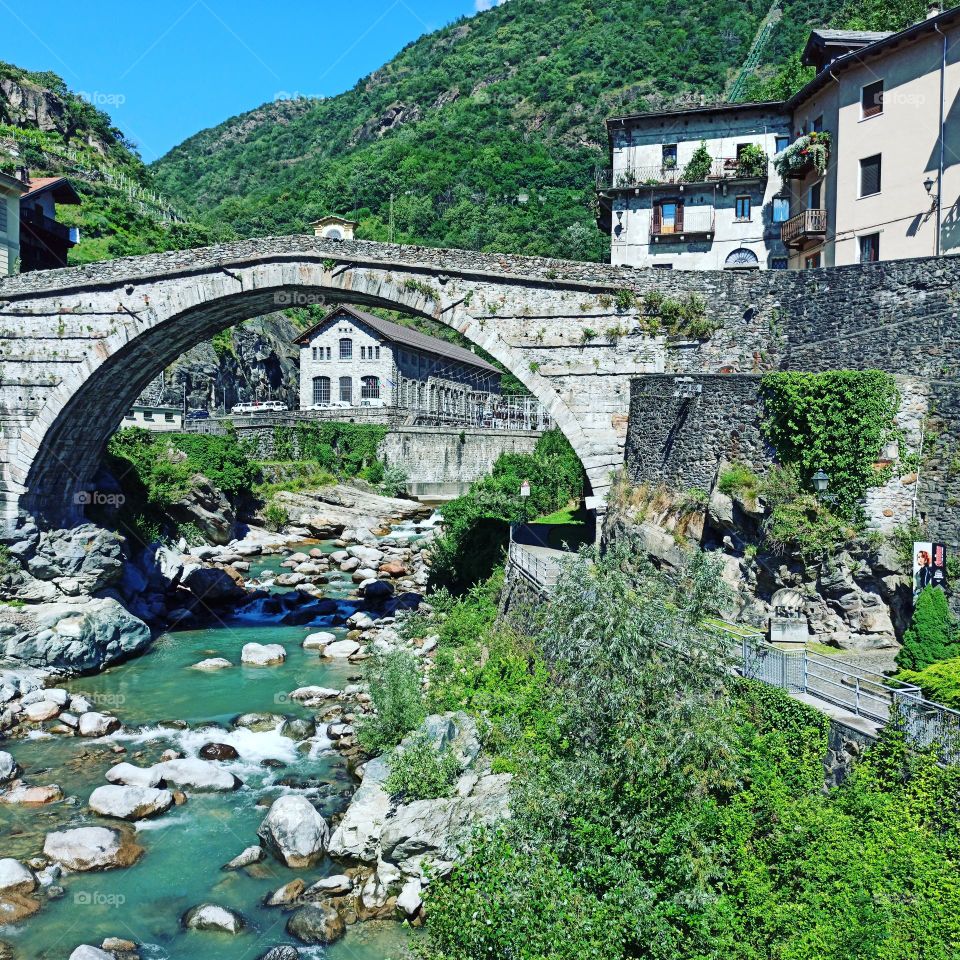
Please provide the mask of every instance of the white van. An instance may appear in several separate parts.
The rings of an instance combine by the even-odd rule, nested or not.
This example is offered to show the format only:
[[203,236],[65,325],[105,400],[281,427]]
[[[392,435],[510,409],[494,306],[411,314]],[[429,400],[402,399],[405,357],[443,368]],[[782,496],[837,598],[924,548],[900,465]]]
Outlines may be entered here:
[[257,412],[259,408],[258,405],[250,403],[243,403],[235,405],[231,409],[231,415],[251,415]]
[[265,401],[259,404],[260,409],[272,412],[285,412],[289,409],[287,405],[280,401],[274,401]]
[[360,407],[373,408],[385,408],[386,404],[385,400],[378,398],[367,398],[360,401]]

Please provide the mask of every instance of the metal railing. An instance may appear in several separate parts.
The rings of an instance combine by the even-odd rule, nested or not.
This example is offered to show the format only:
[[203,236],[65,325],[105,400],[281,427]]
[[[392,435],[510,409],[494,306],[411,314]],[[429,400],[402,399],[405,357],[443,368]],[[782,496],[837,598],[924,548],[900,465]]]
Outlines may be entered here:
[[[838,658],[827,657],[805,650],[785,650],[767,643],[760,632],[745,632],[742,627],[717,621],[707,625],[730,636],[729,653],[733,668],[741,676],[777,687],[791,694],[803,694],[881,726],[889,724],[902,731],[911,745],[919,749],[934,747],[938,750],[940,761],[951,764],[960,763],[960,712],[924,698],[919,686],[904,683]],[[546,595],[556,583],[561,569],[561,562],[511,541],[508,555],[512,566]]]
[[685,235],[704,234],[713,234],[715,225],[715,212],[713,207],[689,207],[685,205],[678,208],[676,219],[671,223],[667,224],[663,222],[660,206],[655,206],[651,220],[650,233],[651,237],[662,239],[667,239],[673,237],[681,238]]
[[705,175],[696,170],[697,176],[689,176],[686,165],[664,165],[636,166],[616,171],[610,168],[598,170],[595,176],[597,190],[632,189],[643,186],[653,186],[729,180],[765,179],[768,175],[768,163],[759,168],[755,161],[739,160],[735,157],[713,159]]
[[827,227],[827,211],[823,209],[808,209],[784,222],[781,226],[781,239],[784,244],[790,244],[811,237],[825,236]]

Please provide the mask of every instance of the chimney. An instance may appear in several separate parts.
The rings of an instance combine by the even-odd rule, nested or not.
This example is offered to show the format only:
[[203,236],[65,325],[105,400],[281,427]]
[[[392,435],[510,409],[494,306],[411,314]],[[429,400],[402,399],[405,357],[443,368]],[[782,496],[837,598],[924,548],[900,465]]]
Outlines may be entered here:
[[931,19],[940,15],[941,11],[939,0],[929,0],[927,10],[926,19]]
[[30,180],[30,172],[28,167],[23,166],[17,169],[17,176],[24,184],[29,186]]

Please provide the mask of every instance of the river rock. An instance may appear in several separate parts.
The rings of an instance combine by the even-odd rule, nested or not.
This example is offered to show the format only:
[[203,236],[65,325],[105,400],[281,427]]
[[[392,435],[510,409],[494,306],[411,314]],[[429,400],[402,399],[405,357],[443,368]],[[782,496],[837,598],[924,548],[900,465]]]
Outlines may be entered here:
[[393,595],[394,591],[392,584],[384,580],[373,580],[363,588],[363,594],[365,599],[372,604],[376,604],[383,603]]
[[101,949],[105,950],[111,953],[131,953],[136,950],[137,944],[133,941],[116,937],[106,937],[101,944]]
[[149,645],[151,636],[149,628],[112,598],[78,598],[77,600],[33,604],[25,607],[6,609],[4,614],[5,630],[0,636],[0,656],[32,666],[56,669],[71,673],[95,673],[107,665],[141,651]]
[[324,856],[329,838],[329,828],[325,820],[306,798],[298,795],[284,795],[275,800],[257,832],[265,847],[290,868],[307,868],[317,863]]
[[368,581],[373,582],[376,578],[376,571],[370,568],[363,568],[361,567],[354,571],[352,575],[352,581],[358,585]]
[[305,882],[300,878],[296,878],[268,895],[264,900],[264,905],[269,907],[286,905],[295,901],[299,898],[304,891],[305,887]]
[[121,762],[107,770],[105,777],[111,783],[140,787],[157,788],[163,783],[160,773],[155,767],[141,768],[127,762]]
[[67,869],[79,872],[117,868],[130,866],[138,860],[144,851],[126,831],[102,827],[81,827],[48,833],[44,842],[43,852],[46,856]]
[[319,686],[306,686],[295,689],[288,694],[288,698],[297,702],[312,706],[327,700],[334,699],[340,695],[340,691],[332,688],[327,688]]
[[0,927],[10,924],[15,924],[38,912],[41,906],[39,901],[25,894],[12,892],[0,894]]
[[382,785],[389,775],[389,768],[385,759],[378,757],[366,762],[363,779],[342,819],[330,839],[328,850],[331,857],[369,862],[377,859],[380,835],[391,807],[390,796]]
[[298,741],[307,739],[314,736],[316,732],[316,723],[312,718],[306,717],[292,717],[285,720],[279,731],[282,736]]
[[37,888],[37,880],[31,870],[14,858],[2,858],[0,862],[0,895],[10,892],[28,894]]
[[335,642],[337,638],[335,634],[321,631],[310,634],[303,640],[302,647],[305,649],[321,649],[331,643]]
[[234,935],[239,934],[245,926],[245,920],[240,914],[228,908],[216,904],[204,903],[189,909],[182,917],[182,925],[188,929],[219,932]]
[[39,806],[62,800],[63,796],[61,788],[55,784],[36,786],[14,783],[10,789],[0,797],[0,802],[13,805],[32,806]]
[[366,630],[374,627],[374,621],[369,615],[361,611],[358,611],[348,618],[347,623],[351,628],[358,630]]
[[420,909],[422,905],[422,884],[419,878],[412,878],[405,883],[400,893],[397,897],[397,908],[408,917],[413,917]]
[[114,953],[105,950],[91,945],[83,944],[75,949],[70,955],[69,960],[116,960]]
[[346,551],[348,555],[357,559],[365,566],[369,567],[377,565],[384,557],[384,553],[380,550],[375,548],[364,546],[351,546]]
[[229,501],[217,486],[202,474],[196,474],[191,479],[189,492],[169,508],[170,515],[181,524],[194,524],[209,542],[220,545],[226,545],[233,539],[236,523],[235,515]]
[[216,657],[202,660],[192,665],[191,669],[203,671],[216,671],[232,667],[233,664],[225,658]]
[[75,581],[77,592],[93,594],[119,579],[122,573],[122,538],[115,533],[88,522],[74,528],[42,531],[35,552],[26,566],[32,576],[44,581],[54,581],[63,578]]
[[318,896],[333,896],[346,893],[351,890],[353,885],[350,877],[345,874],[340,874],[322,879],[311,885],[305,892],[305,897]]
[[34,722],[41,722],[55,718],[60,711],[60,707],[55,703],[45,700],[28,704],[24,708],[23,713],[27,720]]
[[264,859],[266,855],[264,850],[260,845],[248,847],[237,856],[221,867],[222,870],[233,871],[260,862]]
[[278,729],[285,719],[284,715],[269,713],[258,713],[252,712],[239,715],[232,722],[232,726],[245,728],[255,732],[270,732]]
[[217,605],[236,602],[246,597],[246,592],[222,569],[211,567],[198,567],[184,576],[182,583],[196,597],[205,603]]
[[348,559],[340,563],[340,571],[351,573],[356,570],[361,566],[360,560],[353,558],[348,558]]
[[281,644],[268,644],[248,643],[242,648],[241,661],[245,665],[265,666],[283,663],[286,657],[286,650]]
[[121,724],[118,718],[92,711],[80,715],[78,728],[81,736],[94,737],[103,737],[119,729]]
[[224,761],[235,760],[239,758],[239,753],[232,745],[223,743],[211,742],[203,745],[198,752],[199,757],[205,760],[217,760]]
[[90,796],[89,805],[93,811],[102,815],[132,821],[140,820],[163,813],[173,805],[174,799],[170,791],[150,787],[121,785],[107,785],[96,788]]
[[21,771],[19,766],[10,753],[4,751],[0,751],[0,784],[5,783],[17,777]]
[[45,701],[51,702],[62,708],[66,706],[69,700],[69,695],[66,690],[59,688],[42,688],[30,692],[26,694],[20,699],[23,706],[40,702]]
[[197,758],[180,758],[156,764],[152,769],[165,781],[173,783],[185,789],[200,792],[228,791],[237,789],[243,784],[234,775],[210,762]]
[[360,645],[354,641],[345,639],[327,645],[322,652],[322,656],[326,658],[339,659],[346,659],[360,651]]
[[287,945],[280,945],[272,948],[265,953],[261,954],[258,960],[299,960],[300,956],[300,952],[294,947]]
[[343,920],[332,906],[319,903],[310,903],[294,911],[286,926],[286,931],[303,943],[328,945],[334,943],[344,935],[345,925]]

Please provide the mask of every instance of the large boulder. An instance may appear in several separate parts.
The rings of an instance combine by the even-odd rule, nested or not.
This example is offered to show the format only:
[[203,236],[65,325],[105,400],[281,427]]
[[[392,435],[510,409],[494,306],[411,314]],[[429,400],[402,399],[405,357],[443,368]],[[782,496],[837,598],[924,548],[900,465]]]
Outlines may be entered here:
[[330,839],[328,851],[332,857],[370,862],[377,860],[380,836],[391,807],[390,795],[382,785],[389,775],[389,767],[383,757],[370,760],[365,766],[363,779],[342,819]]
[[280,644],[270,644],[248,643],[243,646],[241,654],[241,662],[246,665],[262,666],[273,665],[283,663],[286,657],[286,649]]
[[127,762],[121,762],[108,769],[104,777],[111,783],[128,785],[130,786],[155,788],[160,786],[163,780],[159,771],[152,767],[148,768],[138,767]]
[[310,903],[294,911],[286,926],[287,932],[303,943],[328,945],[334,943],[344,935],[345,925],[343,920],[331,905],[320,903]]
[[197,598],[205,603],[219,605],[236,602],[246,597],[246,592],[229,575],[225,570],[213,567],[198,567],[185,574],[181,582]]
[[174,519],[183,524],[192,523],[201,531],[206,539],[212,543],[223,545],[227,544],[235,537],[236,519],[232,506],[222,492],[206,477],[201,474],[195,474],[191,481],[191,490],[181,499],[170,506],[169,512]]
[[185,928],[193,930],[210,931],[235,935],[240,933],[246,925],[244,918],[237,912],[225,907],[216,904],[204,903],[190,909],[182,916],[182,923]]
[[69,956],[69,960],[115,960],[115,954],[91,945],[83,944],[75,949]]
[[200,792],[232,791],[243,785],[237,777],[213,763],[197,758],[180,758],[155,764],[151,769],[163,780],[189,790]]
[[93,711],[89,711],[80,715],[78,723],[78,729],[81,736],[92,737],[103,737],[119,729],[121,725],[118,719],[109,715],[103,714]]
[[322,649],[321,654],[324,658],[339,659],[347,659],[360,651],[360,645],[352,640],[344,639],[327,645]]
[[19,766],[10,753],[4,751],[0,751],[0,784],[5,783],[17,777],[21,771]]
[[163,813],[173,805],[174,799],[171,791],[141,786],[105,785],[94,790],[89,799],[89,806],[95,812],[104,816],[133,821],[143,819]]
[[67,869],[80,872],[131,866],[145,852],[126,831],[101,827],[81,827],[47,833],[43,848],[44,855]]
[[298,795],[284,795],[275,800],[258,831],[258,835],[267,849],[290,868],[306,868],[315,865],[324,856],[329,839],[329,827],[321,815],[306,798]]
[[3,628],[0,632],[0,656],[32,666],[54,669],[70,673],[91,673],[143,650],[150,644],[151,634],[146,624],[134,617],[113,598],[79,599],[73,601],[53,602],[5,610]]
[[94,593],[119,579],[122,573],[122,539],[115,533],[89,523],[73,528],[41,532],[35,555],[28,561],[27,568],[32,576],[42,581],[57,581],[63,578],[75,582],[77,591],[87,594]]
[[12,892],[15,893],[28,894],[37,888],[37,880],[32,871],[14,858],[2,858],[0,862],[0,895]]

